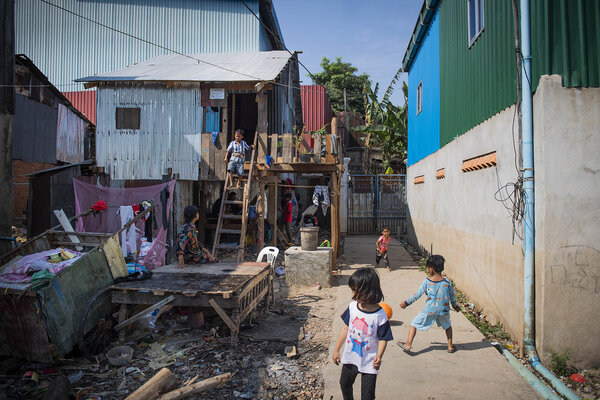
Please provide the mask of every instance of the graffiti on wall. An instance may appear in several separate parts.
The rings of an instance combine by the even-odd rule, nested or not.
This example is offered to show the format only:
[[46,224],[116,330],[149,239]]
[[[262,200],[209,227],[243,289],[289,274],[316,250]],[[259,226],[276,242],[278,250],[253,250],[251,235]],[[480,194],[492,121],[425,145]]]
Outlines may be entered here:
[[578,290],[582,293],[596,294],[600,293],[600,251],[591,247],[574,245],[561,247],[551,253],[549,259],[549,263],[550,281],[552,285],[557,285]]

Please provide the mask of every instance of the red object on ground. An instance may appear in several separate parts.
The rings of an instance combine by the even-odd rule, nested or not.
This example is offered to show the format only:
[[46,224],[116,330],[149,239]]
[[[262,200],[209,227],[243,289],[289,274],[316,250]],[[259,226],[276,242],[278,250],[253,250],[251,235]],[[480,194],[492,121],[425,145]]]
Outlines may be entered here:
[[583,376],[579,374],[572,374],[570,377],[570,379],[578,383],[582,383],[586,382],[587,379]]
[[107,206],[105,201],[101,200],[99,201],[97,201],[91,208],[95,210],[96,211],[103,211],[107,209]]

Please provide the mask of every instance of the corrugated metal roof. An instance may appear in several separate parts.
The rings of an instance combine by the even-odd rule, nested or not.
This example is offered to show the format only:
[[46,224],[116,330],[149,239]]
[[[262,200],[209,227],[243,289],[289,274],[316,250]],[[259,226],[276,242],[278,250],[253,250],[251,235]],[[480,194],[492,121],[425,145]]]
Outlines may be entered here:
[[96,124],[96,90],[86,90],[88,91],[72,92],[64,92],[65,97],[71,102],[74,107],[78,110],[85,116],[94,124]]
[[[242,52],[272,50],[260,23],[239,0],[68,0],[51,0],[55,4],[90,19],[164,47],[183,53]],[[126,36],[75,16],[38,0],[16,0],[15,11],[15,48],[17,53],[27,54],[61,91],[84,90],[82,83],[72,83],[75,78],[111,71],[167,53],[164,49]],[[244,0],[255,13],[260,14],[258,0]]]
[[138,64],[119,70],[78,79],[77,82],[125,81],[187,81],[210,82],[243,82],[266,81],[274,80],[285,67],[292,56],[288,51],[271,51],[269,52],[237,53],[215,53],[193,54],[188,56],[180,55],[169,55],[159,56]]

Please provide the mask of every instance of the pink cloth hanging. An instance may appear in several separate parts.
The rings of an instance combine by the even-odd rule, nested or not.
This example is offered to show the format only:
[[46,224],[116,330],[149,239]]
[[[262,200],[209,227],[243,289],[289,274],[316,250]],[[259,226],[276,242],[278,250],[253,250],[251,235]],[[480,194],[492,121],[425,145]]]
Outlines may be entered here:
[[[75,178],[73,182],[75,197],[75,205],[76,215],[93,206],[98,201],[105,201],[108,210],[98,215],[90,215],[78,219],[76,225],[76,232],[89,232],[110,233],[117,232],[121,226],[120,218],[116,212],[120,206],[139,204],[146,200],[152,200],[155,205],[154,210],[157,224],[159,228],[151,248],[140,263],[150,270],[164,265],[167,231],[167,227],[163,226],[163,206],[159,195],[163,189],[167,188],[169,195],[166,204],[166,215],[169,216],[171,211],[175,184],[175,180],[161,184],[135,188],[113,188],[95,184],[90,184]],[[143,232],[143,221],[140,220],[138,226]]]

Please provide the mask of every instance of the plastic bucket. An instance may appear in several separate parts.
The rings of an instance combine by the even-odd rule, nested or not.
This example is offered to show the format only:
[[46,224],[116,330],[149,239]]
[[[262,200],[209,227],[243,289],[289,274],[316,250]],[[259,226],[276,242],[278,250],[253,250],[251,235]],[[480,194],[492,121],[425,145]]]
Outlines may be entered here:
[[300,227],[301,241],[301,246],[302,250],[309,251],[313,251],[317,250],[318,242],[318,237],[319,227]]

